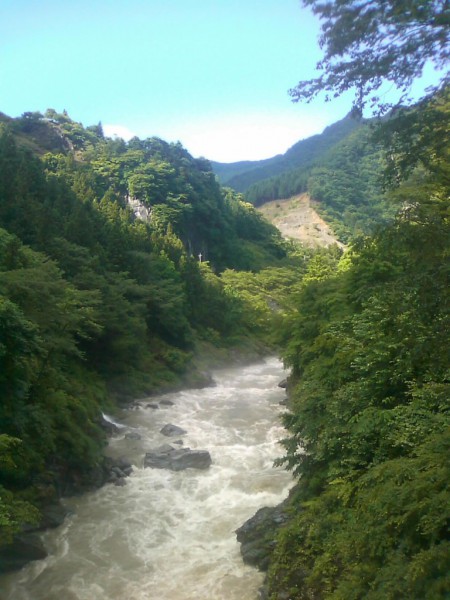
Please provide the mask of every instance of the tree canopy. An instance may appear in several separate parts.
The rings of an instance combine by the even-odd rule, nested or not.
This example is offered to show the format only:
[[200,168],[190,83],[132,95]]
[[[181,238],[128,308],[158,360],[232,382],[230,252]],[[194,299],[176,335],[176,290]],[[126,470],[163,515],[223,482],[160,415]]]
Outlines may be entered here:
[[[369,237],[354,241],[334,271],[323,270],[323,277],[304,277],[294,313],[286,330],[285,360],[292,368],[289,411],[283,416],[287,430],[284,463],[300,479],[290,499],[289,521],[281,528],[268,574],[270,600],[314,598],[320,600],[436,600],[450,597],[448,520],[449,488],[448,450],[450,425],[449,396],[449,360],[450,300],[448,287],[450,191],[449,162],[449,89],[444,76],[440,86],[417,104],[394,112],[376,132],[388,151],[386,178],[398,186],[393,193],[403,204],[393,223]],[[368,101],[386,110],[376,93],[384,80],[395,84],[405,101],[407,92],[428,59],[442,69],[449,58],[449,3],[445,1],[303,1],[324,19],[321,42],[325,50],[320,79],[301,83],[293,94],[296,100],[312,100],[322,89],[337,95],[354,87],[356,109],[361,110]]]
[[320,44],[324,51],[323,59],[316,65],[321,75],[313,79],[301,81],[289,92],[294,101],[310,101],[322,92],[326,93],[327,101],[349,90],[354,89],[354,107],[359,113],[366,105],[377,106],[382,113],[393,106],[383,102],[378,92],[385,81],[394,85],[400,92],[398,104],[406,103],[413,82],[420,77],[426,64],[430,63],[441,72],[441,80],[434,90],[448,82],[448,64],[450,57],[450,0],[303,0],[304,5],[311,8],[322,20]]
[[[197,343],[227,346],[248,340],[249,334],[265,338],[270,316],[255,323],[258,313],[220,274],[226,268],[259,270],[268,264],[278,264],[286,252],[279,233],[236,193],[220,189],[207,161],[194,159],[180,144],[169,144],[157,138],[129,141],[105,139],[100,125],[88,129],[51,109],[44,115],[26,112],[20,119],[1,119],[0,134],[0,546],[9,541],[25,522],[36,521],[39,506],[76,486],[80,489],[94,481],[101,460],[105,434],[100,425],[101,409],[113,410],[115,403],[178,383],[185,375]],[[128,203],[130,197],[146,206],[152,217],[147,221],[136,218]]]

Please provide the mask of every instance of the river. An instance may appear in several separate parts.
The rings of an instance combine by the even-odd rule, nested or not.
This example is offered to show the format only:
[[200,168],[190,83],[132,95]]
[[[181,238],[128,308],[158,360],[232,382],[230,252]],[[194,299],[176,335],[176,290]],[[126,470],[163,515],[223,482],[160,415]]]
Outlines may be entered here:
[[[43,537],[50,554],[47,559],[31,563],[20,571],[0,577],[0,600],[256,600],[263,577],[257,570],[243,564],[234,531],[260,507],[276,505],[287,496],[292,480],[288,473],[272,466],[274,459],[282,453],[278,440],[284,435],[279,419],[282,408],[279,403],[286,395],[277,385],[285,375],[280,362],[272,357],[251,365],[221,369],[212,373],[216,386],[172,393],[148,400],[159,403],[160,409],[143,408],[126,410],[114,418],[122,425],[119,434],[111,439],[106,452],[112,456],[126,456],[136,466],[125,487],[110,485],[79,497],[65,499],[64,504],[73,512],[59,528],[45,532]],[[206,471],[190,469],[178,472],[141,467],[146,450],[170,441],[159,431],[167,422],[185,428],[184,447],[209,450],[213,465]],[[140,439],[125,437],[130,432],[139,434]],[[174,405],[161,403],[170,400]]]

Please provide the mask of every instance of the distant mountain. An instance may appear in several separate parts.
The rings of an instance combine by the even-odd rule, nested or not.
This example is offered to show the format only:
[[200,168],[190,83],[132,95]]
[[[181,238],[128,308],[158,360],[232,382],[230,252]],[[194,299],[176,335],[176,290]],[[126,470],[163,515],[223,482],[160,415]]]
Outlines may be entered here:
[[280,154],[268,159],[257,161],[244,161],[233,163],[223,163],[211,161],[211,165],[221,184],[231,187],[237,191],[244,192],[253,184],[280,174],[286,171],[310,165],[328,150],[356,129],[362,126],[361,120],[356,120],[349,115],[343,119],[328,127],[320,134],[301,140],[288,149],[285,154]]
[[371,121],[352,118],[350,115],[327,128],[322,133],[298,142],[283,155],[262,161],[233,163],[228,165],[212,162],[212,167],[222,184],[244,193],[247,201],[256,206],[275,200],[287,199],[303,193],[308,193],[321,215],[333,228],[334,232],[343,243],[355,235],[370,233],[379,224],[389,221],[396,212],[396,207],[387,201],[382,190],[381,179],[385,162],[380,146],[373,141]]

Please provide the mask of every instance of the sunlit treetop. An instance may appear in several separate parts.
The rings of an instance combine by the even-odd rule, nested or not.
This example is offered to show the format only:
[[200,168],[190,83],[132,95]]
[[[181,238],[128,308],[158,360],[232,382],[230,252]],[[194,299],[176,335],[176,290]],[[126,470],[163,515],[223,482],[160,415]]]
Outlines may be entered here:
[[326,95],[326,99],[330,100],[349,90],[354,90],[354,110],[361,111],[365,106],[377,107],[378,112],[383,113],[392,108],[392,104],[386,104],[381,101],[380,90],[383,83],[390,82],[400,91],[398,104],[408,103],[411,86],[422,75],[425,64],[431,64],[441,75],[440,81],[430,92],[449,83],[450,41],[450,0],[302,0],[304,6],[311,7],[313,11],[322,21],[320,44],[325,56],[316,66],[321,73],[317,78],[299,82],[297,86],[289,91],[294,102],[310,101],[323,91]]

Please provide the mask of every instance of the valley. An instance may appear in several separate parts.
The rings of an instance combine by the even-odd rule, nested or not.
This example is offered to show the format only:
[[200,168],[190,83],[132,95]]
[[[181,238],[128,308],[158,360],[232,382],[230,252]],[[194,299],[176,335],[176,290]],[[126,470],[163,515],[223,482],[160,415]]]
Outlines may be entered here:
[[[368,128],[358,127],[319,153],[320,136],[310,143],[302,165],[256,181],[245,191],[221,186],[209,160],[193,158],[181,145],[155,138],[124,140],[105,137],[101,125],[85,127],[62,112],[26,113],[15,120],[0,114],[0,532],[0,571],[7,571],[12,542],[23,543],[24,531],[40,543],[39,554],[20,556],[24,570],[4,576],[1,586],[13,600],[59,599],[68,587],[73,600],[154,597],[176,598],[175,590],[182,590],[183,599],[253,599],[264,578],[266,597],[275,600],[310,598],[442,600],[448,596],[448,474],[449,189],[448,184],[449,88],[387,124],[398,162],[392,165]],[[164,473],[142,463],[149,450],[168,453],[158,445],[169,418],[183,427],[192,450],[211,450],[212,464],[206,473]],[[262,527],[263,564],[254,553],[251,564],[267,570],[267,578],[241,563],[235,532],[253,511],[286,498],[290,472],[297,481],[286,500],[289,516],[275,533]],[[60,529],[44,532],[48,507],[74,509]],[[107,446],[136,467],[127,481],[108,463]],[[107,441],[102,412],[130,429]],[[409,133],[424,124],[428,136],[405,155]],[[396,185],[387,192],[380,184],[395,166]],[[233,361],[240,369],[210,374],[216,356],[215,372]],[[290,371],[280,403],[282,366]],[[267,355],[280,356],[281,362],[257,364]],[[163,403],[160,393],[177,394]]]

